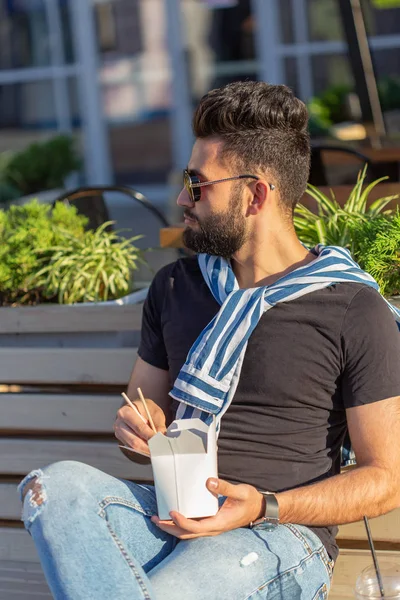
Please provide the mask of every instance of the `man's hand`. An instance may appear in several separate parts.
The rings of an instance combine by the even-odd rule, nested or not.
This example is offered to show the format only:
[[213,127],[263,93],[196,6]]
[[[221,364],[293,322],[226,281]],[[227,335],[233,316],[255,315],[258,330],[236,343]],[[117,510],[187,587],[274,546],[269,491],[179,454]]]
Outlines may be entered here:
[[151,519],[160,529],[182,540],[206,536],[215,536],[227,531],[248,526],[250,522],[254,521],[264,513],[264,496],[251,485],[243,484],[235,485],[220,479],[209,478],[206,483],[207,489],[217,496],[219,494],[227,497],[224,503],[215,516],[195,520],[186,518],[175,510],[170,513],[172,521],[162,521],[154,515]]
[[[114,428],[115,436],[125,445],[141,453],[150,455],[148,444],[148,440],[155,435],[147,420],[147,416],[142,402],[138,399],[133,402],[139,412],[137,412],[128,405],[122,406],[117,413],[117,417],[114,423]],[[166,418],[164,412],[156,403],[151,400],[146,398],[146,403],[158,433],[159,432],[165,433],[166,429]]]

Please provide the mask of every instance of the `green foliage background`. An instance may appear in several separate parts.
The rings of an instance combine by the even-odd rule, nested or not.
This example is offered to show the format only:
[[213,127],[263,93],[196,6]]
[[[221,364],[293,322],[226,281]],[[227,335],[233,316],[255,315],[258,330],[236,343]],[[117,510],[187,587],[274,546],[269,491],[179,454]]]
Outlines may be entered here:
[[398,210],[388,209],[387,204],[393,200],[398,200],[398,195],[379,198],[374,203],[368,203],[369,194],[385,178],[377,180],[365,187],[366,167],[359,177],[344,206],[340,206],[332,192],[330,197],[314,186],[308,186],[307,192],[317,203],[317,213],[313,212],[301,204],[296,207],[294,218],[295,229],[301,241],[310,248],[318,244],[335,245],[347,248],[361,267],[375,278],[380,287],[381,293],[385,295],[400,294],[400,214]]
[[[328,136],[332,125],[341,123],[349,120],[348,108],[346,100],[349,94],[355,91],[353,85],[345,83],[332,85],[319,95],[311,99],[307,104],[308,111],[310,116],[309,127],[311,135],[320,136]],[[400,77],[388,76],[378,81],[378,92],[383,112],[400,109]]]
[[388,178],[381,178],[364,187],[367,170],[366,166],[359,176],[356,184],[350,193],[346,203],[342,206],[338,203],[333,192],[328,196],[315,186],[309,185],[306,192],[314,199],[317,205],[317,211],[313,212],[301,204],[296,207],[294,217],[294,223],[298,236],[306,245],[313,246],[319,243],[326,245],[334,245],[346,247],[354,254],[357,250],[354,229],[360,222],[371,221],[383,215],[389,216],[393,214],[393,210],[386,209],[388,203],[397,199],[397,194],[381,198],[368,205],[368,199],[371,192],[379,183]]
[[387,296],[397,295],[400,294],[400,214],[398,210],[392,218],[382,217],[369,221],[361,221],[355,225],[353,234],[356,248],[354,257],[361,267],[373,276],[379,285],[381,293]]
[[63,187],[65,178],[72,172],[79,170],[81,163],[75,148],[75,143],[72,137],[64,135],[58,135],[48,140],[33,143],[21,151],[13,152],[4,152],[0,154],[0,203],[25,195],[33,194],[43,191]]
[[132,285],[132,273],[139,263],[144,261],[141,251],[131,243],[138,237],[127,240],[114,232],[106,231],[107,223],[95,231],[86,231],[87,217],[78,214],[76,208],[62,203],[57,203],[53,209],[47,205],[34,200],[22,206],[13,205],[6,211],[0,210],[0,305],[31,304],[48,301],[64,303],[112,299],[129,292]]

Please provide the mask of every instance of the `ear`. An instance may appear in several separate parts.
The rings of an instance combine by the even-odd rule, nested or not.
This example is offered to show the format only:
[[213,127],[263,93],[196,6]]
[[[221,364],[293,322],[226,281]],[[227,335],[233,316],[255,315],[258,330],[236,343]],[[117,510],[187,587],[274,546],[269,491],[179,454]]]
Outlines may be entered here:
[[261,210],[264,205],[268,200],[271,193],[271,189],[269,185],[265,183],[261,180],[257,180],[250,188],[253,193],[248,206],[247,213],[249,215],[256,215]]

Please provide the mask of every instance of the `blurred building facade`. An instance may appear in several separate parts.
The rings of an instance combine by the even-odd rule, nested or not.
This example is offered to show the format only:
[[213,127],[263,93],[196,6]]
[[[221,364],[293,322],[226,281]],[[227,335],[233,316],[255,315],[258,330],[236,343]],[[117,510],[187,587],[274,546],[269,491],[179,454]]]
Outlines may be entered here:
[[[352,84],[352,77],[336,0],[0,0],[0,151],[18,149],[30,142],[60,132],[74,132],[80,140],[85,163],[85,178],[89,183],[126,182],[146,193],[154,201],[165,202],[175,181],[173,176],[187,163],[192,142],[190,122],[193,107],[202,95],[210,89],[231,81],[249,78],[290,85],[305,102],[335,84]],[[379,0],[362,0],[378,77],[400,76],[400,7],[378,8]]]

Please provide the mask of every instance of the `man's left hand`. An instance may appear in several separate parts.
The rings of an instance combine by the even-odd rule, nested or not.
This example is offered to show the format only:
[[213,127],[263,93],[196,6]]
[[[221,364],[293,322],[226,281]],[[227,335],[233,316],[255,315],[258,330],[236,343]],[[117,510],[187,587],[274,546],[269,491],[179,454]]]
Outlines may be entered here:
[[175,511],[170,512],[171,520],[160,520],[156,515],[151,518],[152,522],[164,531],[182,540],[206,536],[215,536],[227,531],[242,527],[247,527],[251,521],[254,521],[264,513],[264,497],[255,487],[245,484],[235,485],[220,479],[211,478],[206,481],[207,489],[216,496],[220,495],[226,496],[226,500],[215,516],[198,519],[189,519]]

